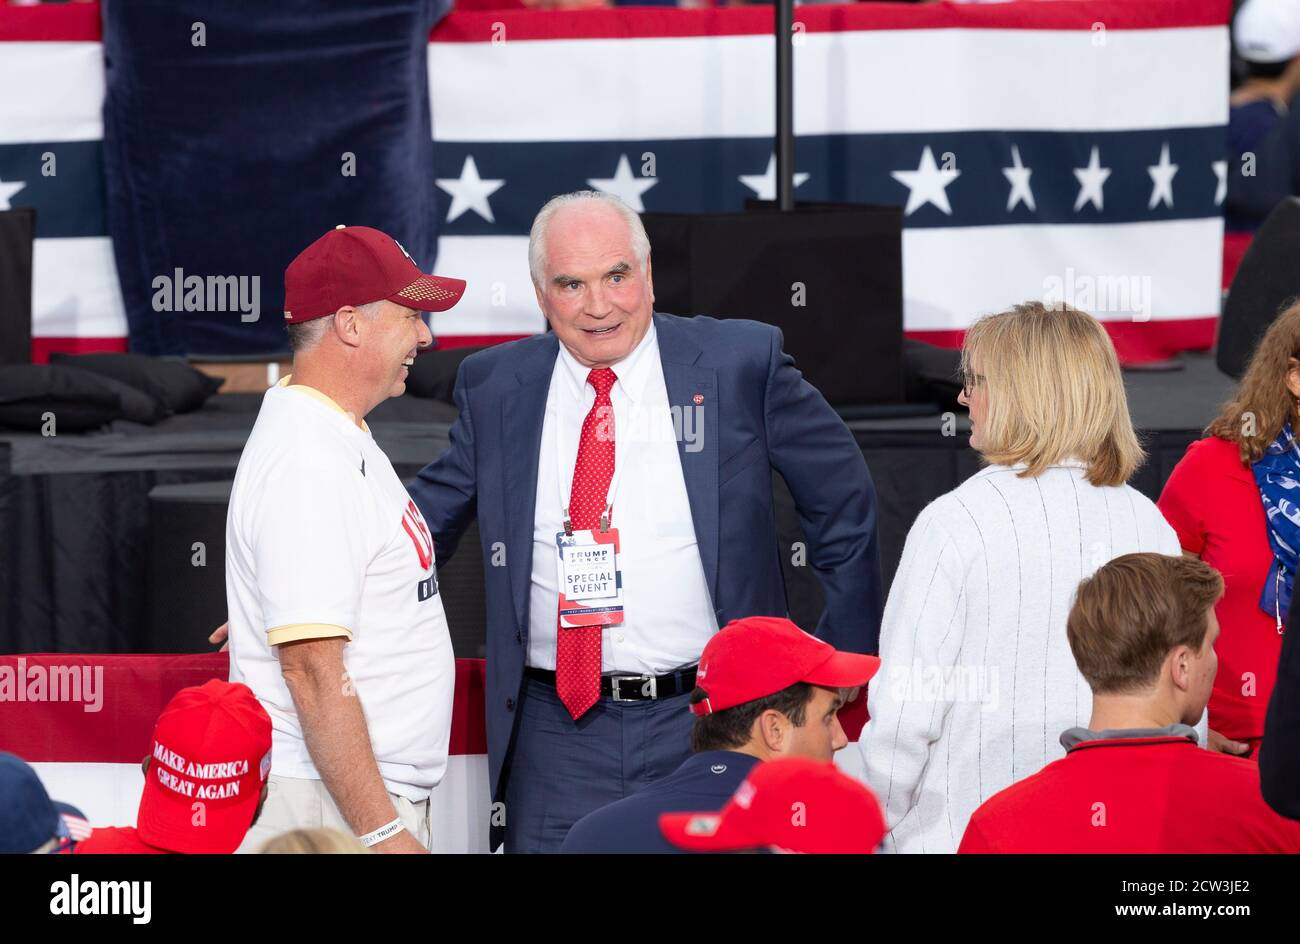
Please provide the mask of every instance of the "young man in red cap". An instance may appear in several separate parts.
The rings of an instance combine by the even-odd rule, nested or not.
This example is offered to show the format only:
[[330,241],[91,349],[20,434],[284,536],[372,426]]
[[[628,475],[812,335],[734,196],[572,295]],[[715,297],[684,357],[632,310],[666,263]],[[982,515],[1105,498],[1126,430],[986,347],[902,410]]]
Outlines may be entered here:
[[751,617],[731,622],[708,641],[701,656],[689,710],[697,716],[692,733],[692,755],[673,773],[649,784],[631,796],[590,813],[571,828],[560,851],[567,853],[631,853],[676,852],[658,828],[661,813],[721,807],[758,762],[779,757],[804,757],[824,765],[848,742],[836,715],[854,689],[864,686],[880,667],[878,657],[840,652],[781,617]]
[[144,762],[145,781],[135,827],[98,828],[75,849],[76,854],[154,854],[158,853],[233,854],[262,809],[271,762],[271,719],[247,686],[213,679],[200,686],[182,689],[172,698],[157,720],[149,755]]
[[1080,584],[1066,626],[1072,653],[1094,696],[1090,726],[1068,730],[1060,737],[1068,755],[988,799],[972,816],[958,851],[962,853],[1207,853],[1300,851],[1300,825],[1276,815],[1262,799],[1258,767],[1253,761],[1200,748],[1194,728],[1210,697],[1217,667],[1214,643],[1220,630],[1213,609],[1223,591],[1222,577],[1205,563],[1192,558],[1140,553],[1117,557]]
[[764,851],[815,854],[869,854],[875,852],[886,831],[880,803],[868,787],[839,771],[833,764],[795,757],[776,759],[757,765],[720,812],[685,812],[661,814],[658,821],[663,835],[677,849],[690,852]]
[[293,373],[267,392],[235,477],[227,521],[226,571],[232,680],[247,682],[272,717],[276,758],[265,815],[241,851],[249,851],[280,831],[321,825],[352,832],[376,852],[426,852],[430,841],[429,796],[446,769],[454,682],[454,657],[437,583],[433,542],[426,523],[363,420],[367,413],[390,396],[401,395],[416,352],[433,341],[421,312],[449,310],[461,296],[466,283],[423,274],[396,240],[372,228],[338,226],[307,247],[285,270],[285,317],[294,354]]

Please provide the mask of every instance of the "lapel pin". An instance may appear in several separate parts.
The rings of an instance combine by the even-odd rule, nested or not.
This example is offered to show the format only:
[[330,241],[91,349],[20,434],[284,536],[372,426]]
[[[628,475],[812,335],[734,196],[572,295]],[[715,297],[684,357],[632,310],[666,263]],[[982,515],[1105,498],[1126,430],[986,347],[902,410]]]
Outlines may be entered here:
[[704,403],[704,398],[703,394],[698,393],[693,396],[693,401],[695,405],[700,405]]

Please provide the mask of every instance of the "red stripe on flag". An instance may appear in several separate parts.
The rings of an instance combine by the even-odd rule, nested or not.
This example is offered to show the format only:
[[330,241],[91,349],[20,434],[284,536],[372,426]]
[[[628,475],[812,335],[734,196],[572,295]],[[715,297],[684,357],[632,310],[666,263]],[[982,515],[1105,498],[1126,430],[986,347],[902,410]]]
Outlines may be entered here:
[[[228,679],[228,655],[224,652],[200,654],[160,655],[37,654],[0,657],[0,749],[16,754],[29,762],[138,763],[148,754],[156,717],[178,690],[215,678]],[[458,658],[450,743],[450,754],[485,754],[486,748],[484,661]],[[74,685],[71,678],[74,670],[79,677]]]
[[[920,29],[1009,29],[1093,32],[1097,23],[1106,30],[1128,30],[1226,26],[1230,18],[1231,0],[1103,0],[1056,0],[1052,1],[985,4],[923,4],[880,3],[799,7],[795,19],[808,32]],[[498,42],[520,40],[654,38],[726,35],[771,35],[774,15],[771,7],[684,9],[667,8],[622,8],[566,11],[508,10],[454,12],[431,32],[431,42]]]
[[100,42],[102,35],[99,3],[43,4],[32,6],[6,6],[0,2],[0,41]]
[[[51,353],[64,353],[77,354],[111,352],[126,352],[128,348],[128,339],[124,337],[37,337],[32,339],[32,362],[39,364],[48,363]],[[519,333],[506,334],[440,335],[437,339],[437,349],[448,349],[472,346],[488,346],[521,339],[532,335]]]
[[1243,258],[1253,239],[1254,232],[1225,232],[1223,250],[1222,287],[1226,290],[1230,287]]
[[[1218,320],[1217,317],[1147,321],[1102,321],[1110,335],[1122,364],[1148,363],[1167,359],[1184,350],[1207,350],[1213,346]],[[905,332],[907,337],[943,347],[960,348],[964,338],[965,330],[918,330]]]
[[479,335],[438,335],[437,340],[437,349],[448,349],[475,346],[489,346],[533,336],[529,334],[481,334]]
[[125,337],[33,337],[32,342],[32,363],[39,364],[48,363],[51,353],[81,354],[110,352],[114,353],[127,352],[129,340]]

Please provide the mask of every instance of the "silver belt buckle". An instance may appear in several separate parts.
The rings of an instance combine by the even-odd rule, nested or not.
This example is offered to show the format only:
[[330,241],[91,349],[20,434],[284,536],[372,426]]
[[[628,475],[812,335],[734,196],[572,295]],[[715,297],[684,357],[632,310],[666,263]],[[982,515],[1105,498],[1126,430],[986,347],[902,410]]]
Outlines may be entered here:
[[613,700],[617,702],[628,702],[642,699],[624,697],[620,696],[620,684],[624,682],[641,682],[641,698],[657,699],[657,677],[642,675],[640,676],[621,676],[611,677],[611,691]]

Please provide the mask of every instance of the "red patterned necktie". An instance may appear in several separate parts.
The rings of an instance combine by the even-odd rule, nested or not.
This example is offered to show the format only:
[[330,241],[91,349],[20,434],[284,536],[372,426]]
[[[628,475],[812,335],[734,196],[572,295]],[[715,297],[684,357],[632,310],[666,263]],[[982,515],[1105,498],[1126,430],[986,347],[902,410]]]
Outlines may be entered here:
[[[609,393],[618,378],[610,368],[601,368],[590,371],[587,381],[596,391],[596,398],[583,423],[576,461],[569,505],[569,519],[574,530],[592,530],[598,527],[615,467],[615,436],[613,408]],[[557,626],[556,684],[559,697],[573,718],[578,719],[600,698],[602,626],[568,628]]]

